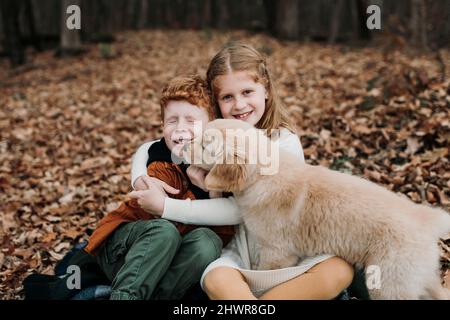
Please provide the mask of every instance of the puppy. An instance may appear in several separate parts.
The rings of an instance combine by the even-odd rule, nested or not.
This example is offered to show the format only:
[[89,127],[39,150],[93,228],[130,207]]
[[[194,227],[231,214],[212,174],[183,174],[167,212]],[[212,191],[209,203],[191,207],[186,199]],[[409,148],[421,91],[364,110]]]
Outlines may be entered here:
[[[441,286],[439,272],[439,249],[437,243],[439,238],[450,231],[450,215],[443,210],[413,203],[409,199],[397,195],[367,180],[321,167],[304,164],[288,152],[279,149],[278,173],[274,174],[261,174],[261,159],[253,163],[248,160],[254,156],[261,145],[275,143],[263,135],[259,135],[260,143],[256,146],[238,146],[236,139],[242,138],[242,132],[257,131],[252,126],[242,121],[220,119],[209,123],[204,132],[202,140],[193,141],[185,151],[185,157],[199,166],[209,171],[205,179],[205,184],[208,190],[232,192],[243,215],[244,222],[248,230],[255,238],[260,248],[259,259],[253,267],[260,270],[284,268],[295,265],[302,257],[327,253],[339,256],[355,266],[366,268],[366,278],[371,276],[368,270],[377,270],[380,276],[378,285],[369,288],[371,299],[450,299],[449,291]],[[201,151],[201,157],[192,155],[194,149]],[[209,158],[209,162],[201,162],[198,158]],[[217,138],[219,132],[224,136],[221,140]]]

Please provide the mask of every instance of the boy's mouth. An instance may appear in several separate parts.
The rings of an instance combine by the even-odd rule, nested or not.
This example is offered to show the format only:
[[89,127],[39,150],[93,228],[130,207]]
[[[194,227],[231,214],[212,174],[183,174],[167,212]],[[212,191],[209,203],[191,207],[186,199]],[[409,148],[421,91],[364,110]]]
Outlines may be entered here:
[[254,111],[251,111],[247,112],[239,114],[233,115],[233,117],[239,120],[244,120],[248,118],[252,113]]
[[177,145],[184,145],[192,141],[192,139],[188,138],[179,137],[178,139],[173,139],[172,141]]

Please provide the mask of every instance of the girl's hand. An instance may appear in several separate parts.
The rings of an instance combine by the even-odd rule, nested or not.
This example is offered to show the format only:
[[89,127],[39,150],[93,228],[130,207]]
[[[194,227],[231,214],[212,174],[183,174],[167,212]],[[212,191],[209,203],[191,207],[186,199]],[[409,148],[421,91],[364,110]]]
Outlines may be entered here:
[[127,195],[131,198],[136,199],[140,207],[147,212],[154,215],[158,216],[162,216],[164,208],[165,199],[167,196],[163,189],[156,186],[154,186],[149,189],[141,191],[132,191]]
[[151,177],[145,176],[141,176],[146,185],[146,190],[133,191],[127,195],[130,197],[136,199],[140,207],[147,212],[154,215],[160,216],[163,214],[165,199],[167,196],[166,192],[173,194],[179,193],[179,190],[172,187],[166,183],[158,179]]
[[134,189],[138,191],[142,190],[146,190],[148,189],[148,185],[146,181],[147,180],[151,178],[147,176],[142,175],[144,176],[139,176],[136,180],[134,184]]
[[208,171],[192,165],[191,165],[187,168],[186,172],[191,182],[198,187],[205,191],[209,191],[206,188],[204,181],[205,181],[205,178],[208,173]]
[[177,194],[181,191],[172,187],[166,183],[165,182],[153,177],[145,176],[144,175],[139,177],[136,181],[134,186],[136,191],[141,191],[150,189],[153,186],[158,186],[163,189],[166,193],[175,194]]

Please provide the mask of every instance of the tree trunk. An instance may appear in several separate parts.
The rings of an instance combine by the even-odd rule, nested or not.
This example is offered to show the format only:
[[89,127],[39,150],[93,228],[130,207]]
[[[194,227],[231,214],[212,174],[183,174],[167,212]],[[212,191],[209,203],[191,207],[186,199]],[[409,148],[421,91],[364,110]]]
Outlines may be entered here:
[[420,21],[420,29],[419,40],[419,44],[421,48],[425,49],[428,47],[427,42],[427,10],[425,2],[425,0],[421,0],[419,4],[419,10],[421,18]]
[[211,28],[211,13],[212,9],[211,4],[211,0],[203,0],[202,5],[202,12],[201,27],[204,28]]
[[35,21],[34,10],[31,0],[25,0],[25,13],[26,19],[28,23],[29,39],[30,43],[36,50],[41,51],[42,47],[40,43],[40,39],[36,31]]
[[21,34],[19,24],[19,18],[20,8],[23,3],[23,0],[1,0],[0,3],[1,8],[3,25],[3,29],[5,36],[5,40],[6,50],[9,56],[11,63],[13,67],[21,65],[26,63],[25,47],[24,46],[21,39]]
[[329,36],[328,42],[329,44],[333,44],[335,43],[338,36],[341,18],[341,13],[343,5],[343,0],[336,0],[333,6],[333,9],[331,22]]
[[297,0],[278,0],[276,8],[276,24],[275,22],[276,29],[276,33],[280,38],[293,40],[298,39],[299,29],[299,23],[298,19],[299,15],[299,4]]
[[185,24],[184,26],[189,29],[199,29],[200,25],[200,4],[201,6],[200,0],[190,0],[185,3],[185,8],[184,12],[185,20]]
[[67,13],[67,8],[71,5],[76,5],[80,6],[81,0],[63,0],[61,8],[61,23],[60,46],[60,55],[64,56],[69,55],[76,55],[82,52],[81,42],[80,35],[80,30],[76,29],[69,29],[66,24],[67,19],[69,16]]
[[276,33],[276,21],[277,13],[276,15],[277,9],[277,1],[275,0],[264,0],[264,5],[266,16],[266,23],[267,29],[270,34],[275,35]]
[[148,0],[140,0],[139,7],[138,19],[137,28],[139,29],[143,29],[147,27],[148,7]]
[[358,29],[359,38],[362,40],[370,40],[371,38],[371,34],[366,24],[367,19],[367,15],[366,11],[368,6],[367,1],[363,0],[355,0],[356,2],[358,21],[359,26]]
[[424,0],[413,0],[411,6],[411,16],[410,25],[412,33],[412,43],[417,47],[423,49],[427,48],[426,21],[426,8]]
[[164,27],[165,20],[164,17],[164,4],[161,2],[164,0],[150,0],[149,9],[150,7],[149,14],[149,23],[150,27],[155,28],[160,28]]
[[229,28],[229,11],[228,4],[226,1],[218,0],[213,0],[214,6],[213,13],[214,11],[214,16],[215,26],[220,29],[224,29]]

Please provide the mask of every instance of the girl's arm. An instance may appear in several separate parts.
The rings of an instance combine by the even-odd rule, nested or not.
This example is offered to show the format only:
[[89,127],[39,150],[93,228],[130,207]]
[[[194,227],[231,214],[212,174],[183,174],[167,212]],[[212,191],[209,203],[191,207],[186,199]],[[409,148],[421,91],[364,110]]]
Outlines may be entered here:
[[137,179],[141,176],[147,176],[147,162],[149,157],[148,155],[148,151],[151,145],[155,142],[159,141],[160,140],[155,140],[153,141],[147,142],[141,145],[137,150],[132,159],[131,176],[131,181],[132,187],[134,190],[134,186]]
[[161,217],[167,219],[187,224],[206,225],[235,225],[243,222],[240,212],[234,198],[233,197],[198,200],[179,200],[166,197],[165,200],[163,213]]
[[[233,197],[201,200],[179,200],[166,197],[162,194],[156,195],[156,191],[153,195],[164,202],[164,209],[161,216],[166,219],[188,224],[211,225],[234,225],[242,222],[242,218],[240,214],[236,203]],[[133,188],[136,181],[140,176],[147,176],[147,169],[146,165],[148,160],[148,151],[151,145],[160,140],[156,140],[142,144],[138,149],[133,157],[132,164],[132,184]],[[153,213],[160,215],[160,213]]]

